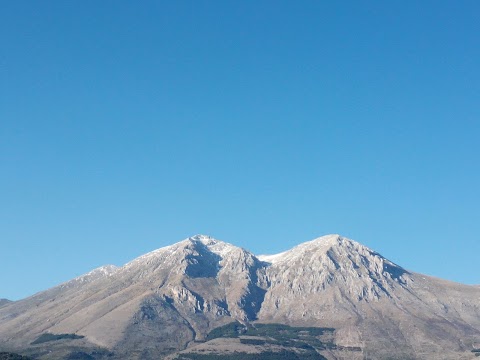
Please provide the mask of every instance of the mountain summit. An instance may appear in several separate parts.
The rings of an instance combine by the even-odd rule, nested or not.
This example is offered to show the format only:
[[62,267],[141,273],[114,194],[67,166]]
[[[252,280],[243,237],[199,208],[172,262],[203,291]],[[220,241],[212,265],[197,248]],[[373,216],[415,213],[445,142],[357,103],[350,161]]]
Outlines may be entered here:
[[[158,249],[139,257],[120,267],[108,265],[20,301],[4,303],[0,306],[0,349],[22,352],[40,359],[65,358],[83,356],[90,359],[123,359],[194,358],[196,352],[214,353],[228,360],[227,354],[220,351],[273,352],[315,350],[316,358],[383,359],[469,359],[480,342],[480,288],[449,282],[408,271],[361,244],[338,235],[328,235],[299,245],[288,251],[275,255],[256,256],[244,249],[205,235],[196,235],[172,245]],[[288,342],[271,343],[274,336],[258,338],[250,346],[247,338],[237,338],[243,332],[259,331],[266,324],[283,324],[282,340],[291,329],[304,329],[303,337],[296,335]],[[303,346],[308,329],[327,329],[316,332],[329,331],[328,346],[320,343],[326,335]],[[213,333],[222,335],[221,340],[213,338]],[[233,325],[236,330],[221,333]]]

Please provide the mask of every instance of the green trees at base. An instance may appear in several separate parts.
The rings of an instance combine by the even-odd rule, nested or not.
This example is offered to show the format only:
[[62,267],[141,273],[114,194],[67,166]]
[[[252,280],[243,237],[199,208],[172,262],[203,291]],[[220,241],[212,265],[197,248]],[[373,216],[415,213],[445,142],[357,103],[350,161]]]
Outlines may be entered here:
[[2,352],[0,352],[0,360],[32,360],[31,358],[24,356],[12,353]]
[[44,343],[46,342],[59,340],[64,339],[80,339],[84,337],[84,336],[73,334],[59,334],[45,333],[41,335],[36,339],[36,340],[31,343],[32,345]]

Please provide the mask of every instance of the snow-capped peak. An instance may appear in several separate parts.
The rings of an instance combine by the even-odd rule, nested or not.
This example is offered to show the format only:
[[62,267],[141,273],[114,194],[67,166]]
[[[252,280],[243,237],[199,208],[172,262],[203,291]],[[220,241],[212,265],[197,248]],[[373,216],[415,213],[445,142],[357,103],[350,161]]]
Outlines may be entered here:
[[223,258],[226,254],[232,251],[237,250],[242,250],[242,249],[232,244],[218,240],[210,236],[206,235],[199,234],[191,237],[186,240],[194,242],[199,242],[207,247],[208,250],[218,255]]
[[163,263],[167,264],[172,259],[185,256],[185,254],[191,254],[192,251],[205,254],[205,251],[215,254],[223,258],[228,254],[236,250],[241,251],[245,250],[231,244],[216,239],[208,235],[197,234],[174,244],[154,250],[135,259],[126,264],[123,268],[129,268],[144,264]]
[[276,263],[281,261],[288,260],[296,256],[301,253],[321,250],[322,249],[328,250],[332,246],[350,242],[354,241],[344,238],[337,234],[330,234],[315,239],[298,245],[291,249],[277,254],[269,255],[261,255],[257,257],[262,261],[270,263]]
[[189,237],[188,240],[194,241],[198,241],[203,243],[206,244],[214,242],[216,242],[218,241],[214,238],[208,235],[200,234],[196,234],[196,235]]

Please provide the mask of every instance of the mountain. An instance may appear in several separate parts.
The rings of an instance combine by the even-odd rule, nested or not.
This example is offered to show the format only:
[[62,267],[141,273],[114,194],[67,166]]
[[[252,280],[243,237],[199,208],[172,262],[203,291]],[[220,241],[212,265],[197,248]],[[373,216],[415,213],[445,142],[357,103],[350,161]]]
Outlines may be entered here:
[[[328,326],[336,329],[336,343],[340,345],[362,347],[365,357],[391,358],[395,356],[402,359],[460,358],[463,349],[470,351],[472,344],[477,343],[480,327],[480,292],[473,287],[449,282],[408,271],[386,259],[379,254],[356,242],[335,235],[320,238],[300,245],[290,251],[265,259],[272,262],[266,273],[270,283],[259,317],[264,322],[275,322],[296,325]],[[472,354],[464,354],[469,358]]]
[[0,307],[7,304],[11,302],[11,300],[5,299],[0,299]]
[[324,236],[277,255],[257,257],[246,250],[204,235],[197,235],[175,244],[148,253],[120,267],[104,266],[65,283],[27,298],[0,307],[0,350],[16,352],[42,359],[208,359],[253,359],[268,358],[341,359],[472,359],[480,345],[480,288],[437,279],[406,270],[359,243],[337,235]]

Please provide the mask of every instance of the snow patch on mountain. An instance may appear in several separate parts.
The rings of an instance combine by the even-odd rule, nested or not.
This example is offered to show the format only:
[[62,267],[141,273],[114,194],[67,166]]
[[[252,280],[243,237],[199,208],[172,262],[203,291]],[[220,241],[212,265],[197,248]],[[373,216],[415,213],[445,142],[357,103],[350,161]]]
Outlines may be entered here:
[[114,274],[119,268],[114,265],[106,265],[97,268],[83,275],[77,277],[60,285],[60,287],[70,287],[75,286],[82,283],[88,283],[104,278],[108,277]]
[[199,234],[189,238],[189,240],[193,242],[197,241],[201,243],[206,246],[208,250],[218,255],[222,258],[233,251],[241,249],[235,245],[218,240],[212,237],[207,235],[203,235]]
[[281,259],[288,251],[286,251],[281,253],[270,255],[259,255],[257,258],[262,261],[268,263],[272,264]]
[[313,251],[315,252],[323,250],[327,250],[333,246],[338,245],[342,245],[349,242],[351,243],[355,243],[354,241],[344,238],[337,234],[329,234],[331,235],[326,235],[307,242],[305,242],[291,249],[277,254],[271,255],[261,255],[257,257],[262,261],[267,262],[272,264],[282,262],[286,262],[290,261],[303,254],[308,253]]

